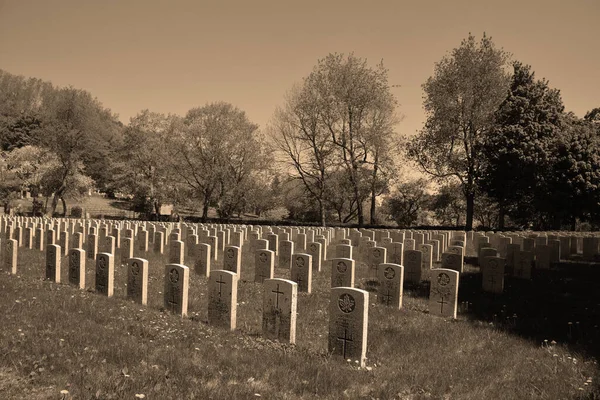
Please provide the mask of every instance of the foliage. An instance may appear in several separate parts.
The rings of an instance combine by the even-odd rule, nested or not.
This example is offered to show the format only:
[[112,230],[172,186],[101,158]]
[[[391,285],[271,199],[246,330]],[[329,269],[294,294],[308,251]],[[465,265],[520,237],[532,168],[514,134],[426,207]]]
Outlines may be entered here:
[[249,190],[263,179],[261,175],[271,163],[257,125],[249,121],[245,113],[229,103],[220,102],[189,110],[186,116],[178,127],[177,134],[173,136],[170,157],[174,164],[173,173],[185,189],[188,196],[203,201],[202,217],[206,219],[210,204],[215,204],[220,218],[227,218],[244,210],[247,201],[246,196]]
[[390,90],[387,78],[387,71],[381,63],[374,68],[369,67],[366,61],[353,55],[330,54],[320,60],[303,82],[288,95],[285,106],[276,113],[271,134],[277,147],[293,168],[291,176],[301,179],[310,197],[319,205],[319,216],[323,226],[326,222],[326,195],[330,190],[330,177],[342,169],[347,176],[359,226],[364,224],[363,202],[371,199],[371,218],[375,218],[375,199],[385,192],[395,167],[391,159],[398,142],[394,127],[398,119],[395,110],[397,102]]
[[[485,156],[486,162],[480,173],[480,188],[498,202],[503,211],[519,224],[525,225],[534,220],[539,228],[545,215],[551,214],[555,205],[547,198],[552,195],[550,182],[555,149],[565,127],[563,120],[563,108],[559,90],[549,88],[547,80],[536,80],[532,68],[515,61],[513,65],[514,71],[508,95],[500,106],[495,116],[496,124],[491,132],[481,144],[480,151]],[[503,228],[503,217],[500,217],[500,227]]]
[[478,150],[478,146],[494,127],[494,116],[498,107],[505,98],[510,76],[504,71],[509,55],[501,49],[496,49],[491,38],[484,35],[478,45],[473,35],[462,41],[461,45],[435,65],[434,75],[422,86],[425,93],[424,103],[427,119],[423,130],[413,139],[408,148],[408,156],[415,160],[422,171],[438,179],[454,177],[459,181],[466,200],[466,230],[472,229],[475,193],[477,188],[477,178],[484,159]]
[[439,188],[438,193],[432,196],[428,207],[433,213],[439,225],[446,226],[461,226],[461,218],[463,218],[466,210],[466,206],[465,199],[459,184],[453,183],[443,185]]
[[407,228],[414,225],[421,217],[426,208],[429,198],[426,192],[427,182],[423,179],[416,179],[418,180],[408,181],[400,184],[393,194],[385,199],[383,207],[389,219],[397,223],[400,228]]

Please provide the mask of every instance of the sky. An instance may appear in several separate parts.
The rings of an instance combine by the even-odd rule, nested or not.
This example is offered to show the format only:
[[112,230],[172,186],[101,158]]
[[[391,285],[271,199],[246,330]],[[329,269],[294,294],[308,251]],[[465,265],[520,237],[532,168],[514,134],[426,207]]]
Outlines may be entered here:
[[184,115],[191,108],[218,101],[229,102],[245,112],[250,120],[264,128],[293,85],[309,74],[318,61],[331,53],[353,53],[373,67],[382,60],[389,73],[389,81],[399,102],[398,111],[404,118],[397,128],[403,134],[414,134],[424,123],[421,86],[433,73],[434,65],[471,33],[479,40],[484,32],[491,37],[496,46],[512,53],[514,59],[531,65],[537,77],[548,79],[551,87],[560,89],[566,109],[581,117],[600,103],[600,0],[427,0],[403,1],[307,0],[297,1],[275,0],[210,1],[156,0],[0,0],[0,68],[11,73],[50,81],[57,86],[72,86],[90,91],[125,124],[141,110]]

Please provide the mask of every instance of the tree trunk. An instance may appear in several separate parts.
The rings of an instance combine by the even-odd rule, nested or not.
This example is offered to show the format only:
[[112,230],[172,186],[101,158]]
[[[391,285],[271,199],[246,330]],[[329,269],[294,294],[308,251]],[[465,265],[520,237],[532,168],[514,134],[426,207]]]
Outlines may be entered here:
[[52,199],[50,214],[50,217],[53,217],[57,207],[59,198],[59,194],[57,193],[55,193]]
[[326,218],[325,205],[323,199],[319,200],[319,209],[321,226],[324,227],[326,226]]
[[474,206],[474,202],[475,194],[471,192],[467,192],[465,196],[466,198],[466,218],[465,231],[469,231],[473,230],[473,224]]
[[376,195],[374,190],[372,190],[371,193],[370,215],[370,224],[373,225],[377,224],[376,213]]
[[207,200],[205,200],[203,204],[203,208],[201,220],[204,222],[207,220],[209,208],[209,201]]
[[504,202],[501,201],[499,204],[498,223],[498,230],[502,231],[503,230],[505,229],[505,214],[506,214]]
[[63,207],[63,217],[66,217],[67,215],[67,207],[66,202],[63,195],[62,197],[61,195],[60,199]]

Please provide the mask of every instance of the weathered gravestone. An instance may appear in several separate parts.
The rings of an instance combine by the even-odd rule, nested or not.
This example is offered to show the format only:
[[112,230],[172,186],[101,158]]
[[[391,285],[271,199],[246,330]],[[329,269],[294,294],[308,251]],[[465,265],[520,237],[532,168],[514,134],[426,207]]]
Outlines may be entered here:
[[296,337],[297,294],[298,290],[297,283],[283,279],[266,279],[263,284],[263,305],[262,328],[263,333],[267,338],[274,339],[294,344]]
[[352,246],[347,244],[338,244],[335,248],[335,256],[338,258],[352,258]]
[[134,256],[134,243],[132,238],[128,238],[126,237],[122,239],[121,252],[121,264],[126,264],[128,259],[135,257]]
[[433,246],[429,244],[423,244],[419,245],[419,247],[420,252],[421,250],[422,256],[422,266],[423,270],[428,271],[432,269],[433,253]]
[[378,288],[378,296],[379,303],[396,308],[402,308],[403,289],[404,267],[400,265],[388,263],[378,265],[378,280],[380,284]]
[[434,269],[432,272],[429,301],[429,308],[430,314],[443,317],[450,317],[456,319],[457,313],[457,304],[459,277],[459,272],[457,271],[446,269]]
[[403,257],[404,247],[403,243],[395,242],[386,245],[387,252],[386,257],[386,262],[394,264],[403,265]]
[[89,234],[88,237],[86,244],[87,246],[87,257],[91,259],[95,260],[98,252],[98,236],[94,234]]
[[211,257],[210,259],[211,252],[210,245],[203,243],[198,243],[196,247],[196,258],[194,266],[195,273],[202,276],[208,277],[210,276],[211,262]]
[[2,253],[4,268],[12,274],[17,274],[17,264],[18,242],[16,239],[7,239],[3,249]]
[[452,253],[448,252],[444,252],[442,255],[441,268],[446,269],[454,270],[460,273],[464,272],[463,271],[463,267],[464,263],[462,254]]
[[208,322],[210,325],[222,327],[233,331],[236,327],[237,303],[238,275],[230,271],[220,270],[213,270],[208,283],[209,300],[208,301]]
[[138,230],[137,238],[138,244],[138,249],[142,252],[148,252],[149,246],[149,232],[145,230]]
[[261,249],[256,251],[255,258],[255,282],[263,283],[264,279],[272,279],[274,275],[274,263],[275,253],[270,250]]
[[377,280],[378,274],[378,266],[381,264],[386,263],[387,249],[383,247],[373,247],[368,249],[367,256],[367,266],[369,270],[369,277]]
[[331,283],[331,287],[354,287],[355,271],[355,261],[349,258],[333,258],[332,261]]
[[241,252],[242,254],[241,248],[234,246],[229,245],[225,247],[223,262],[223,269],[229,271],[236,273],[239,276],[241,272]]
[[290,269],[292,264],[292,255],[294,251],[294,242],[289,240],[282,240],[279,244],[279,254],[278,267],[281,268]]
[[345,360],[357,360],[363,369],[366,363],[367,336],[368,328],[368,315],[369,293],[365,290],[343,287],[331,288],[329,312],[329,323],[328,350],[333,356],[340,357]]
[[422,255],[421,251],[415,250],[404,250],[404,280],[408,282],[415,283],[420,283],[422,279]]
[[36,229],[35,244],[35,248],[40,251],[43,251],[45,242],[44,237],[44,229],[40,227]]
[[60,246],[52,244],[47,244],[46,249],[46,279],[59,283],[61,279],[61,251]]
[[504,285],[505,259],[500,257],[490,256],[482,258],[482,290],[486,292],[502,294],[505,286]]
[[169,245],[169,258],[168,260],[169,264],[177,264],[184,265],[184,254],[185,250],[183,241],[172,239]]
[[292,255],[293,260],[292,267],[290,273],[292,281],[298,283],[298,292],[304,292],[311,293],[312,285],[312,256],[308,254],[298,253]]
[[127,298],[143,305],[147,304],[148,274],[148,260],[141,258],[135,258],[131,257],[126,262],[128,271],[127,274]]
[[164,248],[165,236],[164,232],[160,231],[156,231],[154,237],[153,249],[154,253],[159,254],[163,254],[164,252]]
[[317,272],[321,272],[322,249],[322,244],[318,242],[312,242],[307,244],[307,252],[312,258],[312,267],[313,271]]
[[85,267],[86,259],[86,255],[84,250],[79,248],[69,249],[69,266],[68,279],[69,283],[81,289],[85,289],[86,275]]
[[535,258],[535,264],[536,270],[546,270],[550,269],[550,249],[549,245],[545,244],[536,244],[535,251],[534,250]]
[[534,260],[534,253],[530,251],[514,251],[514,257],[513,276],[517,278],[524,279],[531,279],[531,273],[532,267]]
[[98,253],[96,257],[95,289],[99,293],[111,297],[113,296],[114,286],[114,255],[107,253]]
[[[598,255],[599,239],[596,237],[583,237],[583,256],[585,260],[593,260],[597,253]],[[536,266],[537,268],[537,263]]]
[[165,267],[164,294],[164,307],[174,313],[183,317],[187,315],[189,282],[189,268],[186,266],[178,264],[167,264]]
[[405,239],[404,242],[404,249],[405,251],[410,250],[415,250],[415,240],[413,239]]

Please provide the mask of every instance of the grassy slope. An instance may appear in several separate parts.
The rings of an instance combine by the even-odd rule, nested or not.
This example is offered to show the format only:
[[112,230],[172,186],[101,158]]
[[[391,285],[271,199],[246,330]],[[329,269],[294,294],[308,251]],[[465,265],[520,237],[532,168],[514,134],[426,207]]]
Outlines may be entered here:
[[[324,271],[314,276],[313,293],[299,295],[297,345],[284,345],[261,338],[261,285],[253,283],[253,261],[244,255],[238,298],[238,329],[232,333],[207,326],[206,279],[191,273],[188,318],[181,319],[162,310],[162,275],[167,256],[146,255],[150,262],[149,305],[144,307],[125,300],[125,269],[117,265],[115,275],[115,297],[110,299],[92,293],[94,281],[92,264],[88,261],[87,291],[42,280],[44,260],[38,251],[21,249],[19,255],[19,274],[13,277],[3,270],[0,276],[0,308],[3,312],[0,334],[0,397],[4,399],[61,399],[60,390],[70,391],[64,398],[134,399],[136,394],[143,394],[149,399],[214,398],[317,399],[363,398],[368,399],[539,399],[592,398],[591,385],[585,383],[590,377],[595,384],[599,376],[597,364],[558,345],[548,347],[526,340],[460,314],[458,322],[427,316],[427,303],[418,290],[405,292],[404,309],[394,311],[375,303],[375,294],[371,298],[367,369],[360,369],[355,364],[328,357],[326,349],[328,296],[330,265],[326,262]],[[284,269],[276,269],[276,277],[288,277]],[[67,271],[63,266],[62,281],[67,282]],[[365,277],[359,268],[358,281]],[[212,268],[220,267],[220,260]]]

